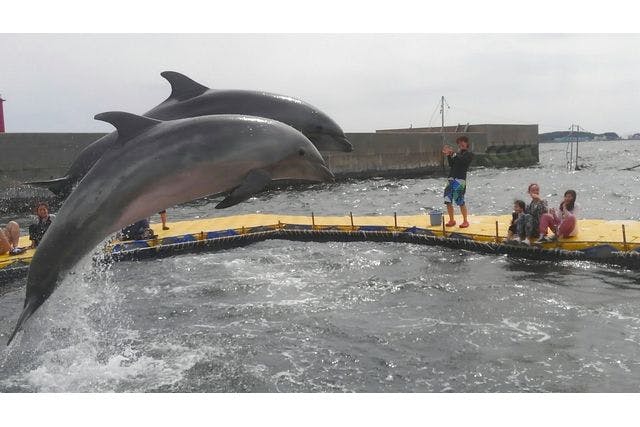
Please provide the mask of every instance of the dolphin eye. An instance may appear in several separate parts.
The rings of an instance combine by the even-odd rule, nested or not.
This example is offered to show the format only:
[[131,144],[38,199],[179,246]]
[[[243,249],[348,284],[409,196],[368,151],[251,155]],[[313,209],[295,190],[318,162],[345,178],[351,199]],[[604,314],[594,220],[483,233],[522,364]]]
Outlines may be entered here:
[[315,127],[315,130],[319,132],[321,132],[323,129],[323,127],[319,125]]
[[298,153],[300,156],[304,156],[306,152],[305,151],[303,148],[300,148],[298,152]]

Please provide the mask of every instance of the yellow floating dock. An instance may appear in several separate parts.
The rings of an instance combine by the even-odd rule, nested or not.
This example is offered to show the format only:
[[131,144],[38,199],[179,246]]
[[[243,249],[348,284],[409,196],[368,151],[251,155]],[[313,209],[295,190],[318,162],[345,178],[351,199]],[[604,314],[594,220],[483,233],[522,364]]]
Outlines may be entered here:
[[[199,250],[212,250],[249,244],[255,241],[270,239],[283,239],[313,241],[394,241],[455,247],[483,252],[502,253],[536,259],[581,259],[617,263],[633,268],[640,268],[640,222],[628,220],[622,221],[611,221],[587,219],[579,220],[579,232],[577,236],[543,244],[538,247],[513,246],[504,242],[511,219],[511,215],[493,216],[469,216],[469,228],[430,226],[428,215],[396,216],[300,216],[269,214],[249,214],[168,223],[170,230],[163,231],[159,224],[152,224],[156,237],[149,240],[114,242],[106,247],[107,255],[117,260],[167,256],[180,252]],[[0,255],[0,274],[14,270],[25,270],[35,251],[31,249],[17,256]],[[22,236],[20,242],[22,247],[30,244],[27,236]]]
[[[448,237],[452,234],[465,236],[475,240],[488,242],[505,241],[512,215],[492,216],[469,216],[470,227],[461,230],[458,226],[451,227],[431,226],[427,215],[397,216],[299,216],[268,214],[251,214],[234,216],[183,221],[170,224],[170,230],[162,231],[160,224],[151,225],[160,240],[169,237],[211,231],[238,230],[261,227],[285,228],[289,225],[303,225],[319,230],[336,228],[345,231],[367,230],[373,227],[384,227],[389,231],[400,231],[414,227],[428,230],[438,237]],[[583,219],[579,221],[579,236],[563,239],[556,242],[543,244],[543,247],[555,247],[568,250],[579,250],[603,244],[608,244],[620,250],[633,250],[640,247],[640,221],[612,221]]]
[[[31,260],[35,252],[35,249],[28,249],[28,250],[18,255],[10,255],[8,254],[0,255],[0,275],[4,269],[5,270],[11,267],[22,266],[28,264]],[[28,247],[32,244],[28,236],[21,236],[19,240],[19,247]]]

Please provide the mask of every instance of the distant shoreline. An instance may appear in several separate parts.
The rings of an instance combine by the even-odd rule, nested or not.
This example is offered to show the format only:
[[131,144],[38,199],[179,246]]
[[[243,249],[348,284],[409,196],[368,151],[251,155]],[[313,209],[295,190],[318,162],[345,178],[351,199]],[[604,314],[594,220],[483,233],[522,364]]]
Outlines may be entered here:
[[[635,141],[640,142],[640,139],[617,139],[613,140],[581,140],[578,142],[593,143],[606,143],[610,142],[627,141]],[[570,141],[566,141],[544,140],[539,140],[540,145],[541,144],[565,144],[568,142],[572,142]]]

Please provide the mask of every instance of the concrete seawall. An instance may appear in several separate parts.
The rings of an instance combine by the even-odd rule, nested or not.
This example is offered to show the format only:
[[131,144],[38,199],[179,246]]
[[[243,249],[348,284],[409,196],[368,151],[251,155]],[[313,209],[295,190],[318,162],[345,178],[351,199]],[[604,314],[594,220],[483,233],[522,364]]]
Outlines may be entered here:
[[[330,169],[335,173],[338,178],[362,178],[378,176],[395,177],[438,175],[445,173],[449,168],[445,164],[445,159],[441,152],[443,139],[441,134],[423,133],[350,133],[346,135],[354,147],[353,153],[335,152],[322,152]],[[471,149],[475,152],[484,152],[486,148],[486,136],[478,133],[466,133],[471,142]],[[455,139],[462,134],[449,133],[444,136],[445,143],[455,146]]]
[[[471,142],[471,148],[477,156],[473,166],[493,166],[497,167],[530,165],[538,162],[537,126],[507,125],[472,125],[464,132],[454,128],[447,128],[445,134],[422,131],[418,129],[407,129],[369,133],[348,133],[347,136],[354,146],[354,151],[350,153],[334,152],[322,152],[329,166],[339,178],[349,177],[362,178],[377,176],[413,176],[441,174],[446,170],[441,148],[443,139],[448,145],[455,145],[455,140],[458,136],[467,135]],[[78,153],[87,145],[105,134],[99,133],[5,133],[0,135],[0,188],[8,188],[30,180],[45,180],[63,176]]]
[[0,138],[0,183],[0,188],[19,184],[25,181],[50,179],[63,176],[78,153],[87,145],[104,135],[103,133],[1,133]]
[[[462,135],[468,136],[476,157],[472,166],[507,167],[529,166],[538,163],[537,126],[507,125],[472,125],[463,130],[453,127],[445,129],[444,134],[416,129],[403,129],[370,133],[348,133],[347,137],[355,147],[352,153],[336,152],[322,152],[328,165],[338,179],[352,178],[440,176],[447,173],[448,167],[441,151],[443,141],[455,147],[455,139]],[[24,185],[28,181],[46,180],[63,177],[80,150],[105,134],[99,133],[0,133],[0,214],[23,212],[30,212],[37,200],[47,200],[55,208],[60,202],[48,190]]]

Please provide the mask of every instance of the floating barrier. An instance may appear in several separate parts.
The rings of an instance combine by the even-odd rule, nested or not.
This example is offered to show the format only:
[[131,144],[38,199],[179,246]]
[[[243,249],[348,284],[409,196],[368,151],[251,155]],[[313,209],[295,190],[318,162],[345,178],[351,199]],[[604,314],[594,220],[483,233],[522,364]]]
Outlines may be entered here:
[[[310,242],[366,242],[392,242],[439,246],[490,254],[505,254],[514,257],[546,261],[579,260],[619,265],[632,269],[640,269],[640,221],[626,221],[580,220],[578,236],[531,246],[506,242],[506,233],[512,216],[469,216],[470,228],[445,227],[444,221],[434,221],[433,215],[354,217],[352,213],[347,216],[318,217],[313,213],[309,216],[299,216],[256,214],[192,220],[170,223],[170,229],[165,231],[157,224],[151,225],[156,235],[152,240],[114,241],[105,247],[105,258],[117,261],[167,257],[183,253],[207,252],[244,246],[261,241],[279,239]],[[0,255],[0,281],[24,276],[35,250],[31,249],[17,256]],[[29,244],[28,237],[22,237],[20,244],[25,246]]]

